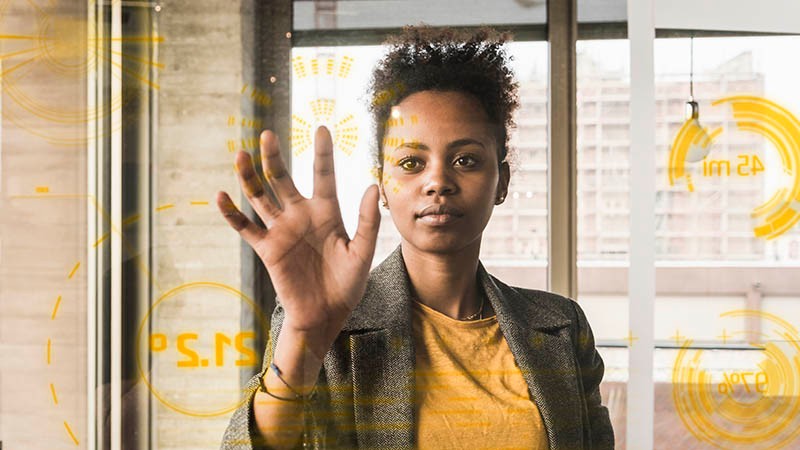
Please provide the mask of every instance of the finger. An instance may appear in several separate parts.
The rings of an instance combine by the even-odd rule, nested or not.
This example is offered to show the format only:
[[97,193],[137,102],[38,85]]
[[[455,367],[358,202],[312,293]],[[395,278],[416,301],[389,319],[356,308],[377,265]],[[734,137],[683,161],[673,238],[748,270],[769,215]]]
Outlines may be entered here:
[[267,231],[254,223],[235,206],[227,193],[221,191],[217,193],[216,201],[218,208],[230,226],[239,233],[242,238],[252,247],[255,248],[255,244],[261,240],[266,236]]
[[379,197],[377,185],[372,184],[367,188],[362,198],[359,211],[359,220],[355,237],[349,244],[347,248],[354,252],[364,261],[371,262],[374,255],[379,227],[381,218],[377,202]]
[[268,228],[275,218],[280,215],[282,211],[278,207],[267,192],[264,185],[259,178],[253,166],[251,157],[247,152],[239,151],[236,155],[236,162],[237,174],[242,188],[248,201]]
[[334,167],[334,161],[331,136],[329,131],[324,125],[317,128],[315,136],[314,177],[314,187],[313,198],[336,199],[336,189]]
[[262,168],[264,175],[281,204],[284,209],[287,204],[292,204],[305,199],[298,191],[290,175],[287,170],[280,152],[278,136],[269,130],[264,130],[260,136],[260,151]]

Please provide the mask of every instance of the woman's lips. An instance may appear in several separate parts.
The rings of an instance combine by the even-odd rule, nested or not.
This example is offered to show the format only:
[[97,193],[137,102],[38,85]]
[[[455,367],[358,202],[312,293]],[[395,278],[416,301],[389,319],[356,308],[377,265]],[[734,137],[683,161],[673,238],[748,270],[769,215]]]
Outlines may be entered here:
[[421,222],[432,226],[437,226],[448,225],[458,220],[460,216],[449,214],[429,214],[420,217],[417,219]]

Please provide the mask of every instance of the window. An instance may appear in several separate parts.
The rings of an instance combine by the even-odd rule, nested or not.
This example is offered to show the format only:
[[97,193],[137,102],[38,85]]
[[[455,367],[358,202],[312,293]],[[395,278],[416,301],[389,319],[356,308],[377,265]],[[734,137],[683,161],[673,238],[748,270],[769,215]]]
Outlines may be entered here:
[[[0,206],[0,448],[112,448],[106,441],[119,438],[118,448],[218,448],[243,383],[258,366],[270,311],[259,310],[260,300],[273,294],[238,235],[226,225],[213,204],[217,190],[225,190],[246,210],[230,159],[237,149],[256,154],[259,130],[286,125],[293,179],[304,196],[312,191],[313,129],[323,123],[333,130],[339,199],[346,229],[354,235],[361,196],[372,179],[369,153],[375,146],[366,88],[386,33],[411,23],[473,27],[486,23],[516,35],[509,47],[521,102],[510,141],[515,158],[508,197],[494,212],[482,238],[481,261],[507,284],[547,290],[550,249],[551,194],[548,134],[568,125],[548,123],[549,83],[546,0],[457,1],[243,1],[232,9],[222,0],[195,2],[189,10],[166,2],[72,2],[0,0]],[[798,36],[721,34],[671,29],[664,36],[698,35],[694,40],[694,94],[712,142],[707,158],[681,163],[682,176],[671,157],[684,124],[689,89],[690,43],[688,37],[666,37],[655,40],[655,177],[642,187],[630,185],[638,173],[632,116],[631,43],[622,37],[629,10],[640,2],[579,0],[577,56],[577,190],[576,207],[578,300],[588,316],[606,367],[601,392],[615,428],[618,448],[638,447],[625,439],[643,419],[626,408],[640,393],[633,380],[644,371],[629,362],[639,340],[631,280],[636,281],[636,219],[653,214],[655,270],[653,378],[655,448],[798,447],[798,415],[770,415],[797,403],[800,296],[800,217],[790,193],[795,184],[800,107]],[[401,242],[388,210],[383,213],[373,267]],[[636,191],[655,188],[654,211],[637,209]],[[666,2],[654,2],[659,14],[682,14]],[[265,25],[262,7],[282,5]],[[730,11],[720,8],[713,20],[731,19]],[[275,42],[267,30],[285,29]],[[766,412],[757,422],[746,415]]]
[[[711,387],[743,400],[741,372],[759,373],[770,356],[748,344],[743,336],[754,336],[762,325],[773,331],[781,327],[769,318],[785,312],[791,301],[770,300],[792,298],[787,290],[800,293],[800,285],[793,281],[781,286],[761,280],[774,279],[794,280],[795,263],[788,256],[796,231],[789,230],[769,241],[754,234],[759,225],[757,211],[780,187],[780,177],[766,174],[772,169],[781,171],[780,150],[757,133],[743,131],[729,107],[721,107],[720,99],[743,94],[766,98],[800,112],[800,100],[787,73],[797,73],[797,68],[787,61],[783,52],[798,45],[797,37],[695,38],[695,94],[700,103],[700,123],[712,130],[720,127],[703,174],[701,162],[692,166],[693,190],[683,182],[669,183],[669,156],[685,118],[683,108],[688,95],[689,39],[657,39],[655,44],[656,124],[656,240],[655,381],[655,442],[674,442],[675,436],[682,436],[680,448],[700,448],[701,444],[683,424],[678,410],[687,406],[673,400],[673,393],[696,381],[685,374],[687,355],[697,356],[710,346],[701,357],[715,382]],[[628,124],[610,121],[611,114],[601,116],[597,140],[600,183],[591,168],[595,161],[594,145],[587,145],[587,134],[595,135],[596,118],[585,116],[579,107],[578,226],[579,296],[601,343],[608,345],[602,352],[609,369],[624,383],[629,364],[618,345],[635,345],[628,335],[626,284],[610,282],[624,276],[628,258],[628,216],[616,216],[617,209],[628,211],[629,182],[625,175],[629,164],[627,143],[619,142],[627,137]],[[625,100],[621,99],[629,63],[627,41],[579,41],[578,92],[593,92],[602,111],[625,111]],[[722,419],[717,429],[733,432],[737,425]],[[679,347],[689,339],[692,347],[681,353]],[[781,339],[764,336],[764,344]],[[753,311],[747,318],[735,311]],[[736,331],[739,340],[725,334]]]

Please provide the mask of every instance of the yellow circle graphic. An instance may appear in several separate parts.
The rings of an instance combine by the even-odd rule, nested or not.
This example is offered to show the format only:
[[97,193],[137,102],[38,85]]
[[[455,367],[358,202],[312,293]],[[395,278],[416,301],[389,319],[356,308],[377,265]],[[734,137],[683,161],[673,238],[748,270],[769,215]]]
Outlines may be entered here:
[[[712,106],[729,105],[737,130],[755,134],[766,139],[778,152],[782,165],[781,185],[767,201],[752,210],[751,215],[757,222],[753,229],[755,237],[769,239],[778,237],[793,227],[800,219],[800,174],[797,169],[800,158],[800,121],[792,112],[773,101],[761,97],[749,95],[735,95],[722,98],[712,102]],[[711,130],[698,124],[697,120],[688,119],[682,126],[676,135],[669,153],[668,177],[671,186],[684,181],[689,192],[695,192],[695,182],[692,165],[687,167],[687,162],[702,161],[703,176],[732,174],[731,161],[723,159],[714,159],[713,142],[724,132],[721,127]],[[753,175],[765,169],[756,155],[739,155],[740,159],[736,165],[734,175],[744,176]]]
[[783,448],[792,443],[800,436],[800,335],[795,327],[776,315],[755,310],[736,310],[721,314],[722,318],[760,320],[765,330],[770,325],[770,332],[754,332],[732,333],[741,335],[761,358],[749,367],[730,370],[720,370],[703,349],[691,348],[692,340],[684,340],[673,367],[673,399],[678,415],[688,430],[699,440],[718,448],[776,449]]
[[[177,412],[194,417],[212,417],[228,413],[239,407],[246,399],[237,379],[233,379],[234,389],[226,389],[222,386],[203,386],[202,375],[207,370],[256,366],[259,351],[251,346],[257,336],[264,334],[269,328],[259,307],[251,299],[235,288],[217,282],[192,282],[173,288],[162,295],[150,308],[139,326],[135,342],[137,369],[151,393],[164,405]],[[249,308],[257,318],[258,330],[211,330],[207,327],[198,326],[191,317],[182,318],[181,308],[188,310],[205,308],[214,301],[209,297],[224,298],[227,304],[232,297],[243,307]],[[163,386],[157,388],[142,367],[142,357],[157,361],[159,366],[174,363],[186,375],[174,381],[172,388]],[[158,314],[168,325],[153,326],[151,316],[160,307],[163,311]],[[166,310],[170,302],[173,306],[180,302],[180,308],[172,312]],[[205,296],[195,294],[199,290],[206,290]],[[162,384],[169,383],[167,378]],[[232,390],[238,395],[232,396]],[[188,295],[190,291],[195,295]]]
[[[99,36],[97,24],[84,19],[71,17],[63,11],[63,7],[50,2],[39,6],[33,2],[19,1],[19,8],[31,8],[23,14],[11,16],[5,12],[10,2],[4,3],[0,9],[0,43],[2,47],[0,78],[4,99],[2,113],[4,118],[18,127],[53,144],[69,146],[83,145],[92,140],[119,130],[124,118],[112,113],[119,110],[138,96],[139,87],[146,89],[158,89],[153,76],[155,70],[163,68],[162,64],[132,53],[130,47],[153,46],[164,40],[158,36],[135,36],[127,35]],[[78,101],[87,95],[83,92],[89,80],[96,76],[98,68],[107,64],[110,76],[138,88],[127,89],[104,102],[99,99],[97,106]],[[77,136],[74,128],[110,116],[112,121],[109,127],[97,135]],[[55,90],[42,89],[44,83],[59,87]],[[87,6],[89,11],[96,9],[96,2],[91,0]],[[124,44],[119,51],[113,44]],[[74,92],[67,92],[70,86],[74,86]]]

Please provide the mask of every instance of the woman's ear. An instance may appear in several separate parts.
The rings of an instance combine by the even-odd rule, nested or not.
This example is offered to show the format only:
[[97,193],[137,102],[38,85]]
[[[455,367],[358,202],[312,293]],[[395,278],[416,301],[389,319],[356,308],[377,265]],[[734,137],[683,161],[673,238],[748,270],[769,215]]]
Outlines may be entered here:
[[510,181],[510,169],[509,165],[507,161],[503,161],[500,165],[499,170],[500,174],[497,187],[496,198],[497,199],[496,204],[500,204],[504,201],[507,196],[508,190],[508,185]]
[[381,179],[378,183],[380,199],[383,206],[387,209],[388,209],[388,203],[386,195],[384,189],[383,184]]

